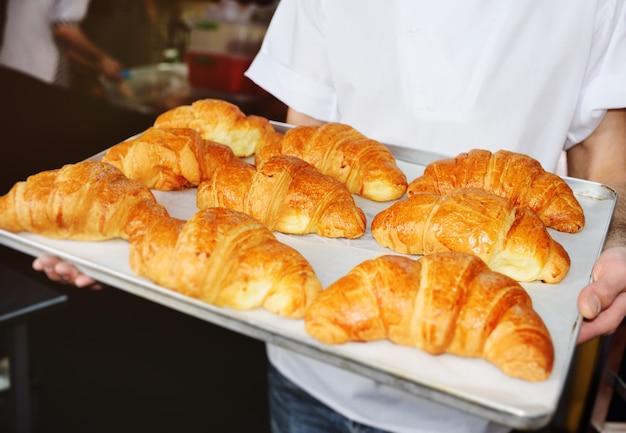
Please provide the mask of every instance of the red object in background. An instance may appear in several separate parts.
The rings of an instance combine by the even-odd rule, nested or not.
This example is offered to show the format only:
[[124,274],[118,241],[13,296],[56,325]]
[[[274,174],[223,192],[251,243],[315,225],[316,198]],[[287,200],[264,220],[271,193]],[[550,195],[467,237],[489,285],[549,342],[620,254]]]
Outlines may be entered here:
[[217,91],[240,94],[256,94],[265,93],[262,89],[244,75],[244,73],[252,62],[252,58],[245,56],[228,55],[202,52],[188,51],[186,54],[186,60],[188,68],[188,78],[189,82],[192,86],[205,88]]

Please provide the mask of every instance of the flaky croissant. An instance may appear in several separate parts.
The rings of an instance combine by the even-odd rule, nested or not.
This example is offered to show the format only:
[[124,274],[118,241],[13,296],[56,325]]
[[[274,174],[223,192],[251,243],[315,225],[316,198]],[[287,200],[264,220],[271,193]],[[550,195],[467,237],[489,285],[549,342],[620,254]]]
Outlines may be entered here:
[[306,162],[296,157],[284,155],[276,155],[255,169],[253,165],[226,165],[217,169],[211,179],[199,185],[197,193],[197,207],[201,209],[209,207],[220,206],[244,212],[260,221],[271,230],[291,234],[301,234],[314,233],[327,237],[359,238],[365,233],[366,218],[364,213],[357,205],[345,185],[322,173]]
[[320,126],[297,126],[287,131],[282,141],[273,141],[257,149],[255,161],[258,166],[275,154],[283,154],[295,156],[308,162],[322,172],[345,184],[350,192],[377,201],[387,201],[396,199],[404,195],[407,185],[407,180],[403,172],[399,169],[391,152],[380,142],[370,139],[348,125],[336,123],[330,123]]
[[524,154],[501,150],[494,153],[486,150],[474,149],[466,153],[462,153],[454,158],[437,161],[425,167],[424,174],[410,183],[407,191],[408,195],[427,191],[443,195],[457,188],[470,187],[483,189],[513,201],[516,205],[528,207],[536,213],[547,226],[563,232],[574,233],[582,230],[585,220],[583,210],[569,186],[561,177],[544,170],[538,161]]
[[167,191],[184,189],[197,186],[201,182],[209,177],[217,167],[239,161],[229,146],[203,139],[198,131],[188,128],[163,128],[151,127],[135,138],[114,145],[104,154],[102,161],[107,162],[121,170],[128,177],[139,181],[150,188]]
[[305,317],[305,329],[313,337],[327,344],[340,344],[352,341],[366,341],[388,339],[394,343],[418,348],[435,355],[446,353],[467,357],[481,357],[493,363],[508,375],[530,381],[543,381],[551,375],[554,358],[554,350],[550,334],[540,316],[534,311],[530,297],[518,283],[510,278],[490,270],[483,261],[471,254],[448,252],[427,255],[417,260],[401,256],[387,255],[363,262],[330,286],[314,300]]
[[238,106],[226,101],[217,99],[200,99],[189,105],[184,105],[173,108],[159,115],[154,122],[154,126],[160,127],[191,128],[199,131],[203,138],[229,146],[238,157],[246,157],[255,153],[256,149],[274,141],[282,139],[282,134],[276,131],[269,121],[261,116],[245,115]]
[[274,313],[291,318],[302,318],[311,301],[322,289],[321,284],[307,260],[296,250],[278,241],[270,231],[255,219],[243,213],[223,208],[210,208],[198,212],[188,221],[171,218],[157,218],[142,226],[136,226],[130,237],[130,265],[133,272],[163,286],[215,305],[228,307],[239,310],[247,310],[262,307]]
[[375,216],[371,226],[373,238],[381,245],[397,252],[409,254],[426,254],[443,251],[458,251],[472,253],[484,260],[492,270],[505,274],[518,281],[528,282],[538,280],[548,283],[556,283],[562,280],[569,270],[570,262],[569,256],[563,247],[551,237],[541,220],[528,208],[515,206],[508,200],[477,188],[461,188],[443,196],[428,192],[416,193],[406,199],[395,203]]
[[0,228],[12,232],[27,231],[51,238],[93,241],[117,238],[127,239],[127,232],[134,223],[140,225],[153,218],[167,215],[166,209],[157,202],[150,189],[139,182],[127,178],[118,169],[107,163],[91,161],[85,161],[74,164],[68,164],[58,169],[41,172],[31,176],[25,181],[17,182],[6,195],[0,197]]

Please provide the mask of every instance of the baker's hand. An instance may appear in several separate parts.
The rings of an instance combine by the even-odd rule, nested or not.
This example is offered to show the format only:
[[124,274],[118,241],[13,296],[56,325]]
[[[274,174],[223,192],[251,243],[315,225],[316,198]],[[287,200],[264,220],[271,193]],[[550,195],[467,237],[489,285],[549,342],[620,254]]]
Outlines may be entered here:
[[103,286],[92,278],[82,273],[75,267],[71,264],[63,261],[57,257],[52,255],[44,255],[34,260],[32,266],[35,271],[43,271],[50,280],[66,284],[72,284],[79,288],[88,287],[94,290],[98,290],[103,288]]
[[578,296],[578,308],[584,319],[578,338],[578,343],[582,343],[596,336],[609,334],[615,331],[626,315],[626,247],[613,247],[602,252],[592,271],[593,282],[584,288]]

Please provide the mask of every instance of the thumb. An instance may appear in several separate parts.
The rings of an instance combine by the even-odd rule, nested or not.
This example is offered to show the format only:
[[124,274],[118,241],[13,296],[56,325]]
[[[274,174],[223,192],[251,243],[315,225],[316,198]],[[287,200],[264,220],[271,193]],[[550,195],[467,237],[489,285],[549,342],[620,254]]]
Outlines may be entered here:
[[595,288],[594,284],[590,284],[583,289],[579,295],[578,300],[578,307],[581,314],[585,319],[592,319],[598,316],[602,310],[602,305],[600,299],[593,289]]

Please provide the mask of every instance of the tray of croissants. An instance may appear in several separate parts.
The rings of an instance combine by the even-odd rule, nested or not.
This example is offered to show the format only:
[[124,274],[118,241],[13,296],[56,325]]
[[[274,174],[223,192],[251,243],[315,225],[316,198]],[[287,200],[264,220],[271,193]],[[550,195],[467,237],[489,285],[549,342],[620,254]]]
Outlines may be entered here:
[[443,156],[396,148],[370,138],[348,125],[294,126],[243,113],[235,104],[217,99],[203,99],[161,113],[150,128],[87,159],[37,173],[15,183],[0,199],[0,242],[32,255],[55,254],[103,282],[224,327],[359,373],[380,382],[514,427],[533,428],[545,424],[555,411],[571,362],[580,321],[576,305],[577,293],[590,281],[592,265],[601,251],[616,201],[615,191],[607,186],[551,174],[527,154],[471,149],[459,155]]

